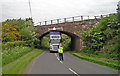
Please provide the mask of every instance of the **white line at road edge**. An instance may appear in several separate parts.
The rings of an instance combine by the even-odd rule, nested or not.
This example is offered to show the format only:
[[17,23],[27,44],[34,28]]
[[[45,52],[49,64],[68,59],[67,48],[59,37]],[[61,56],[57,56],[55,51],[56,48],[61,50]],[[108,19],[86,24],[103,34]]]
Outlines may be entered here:
[[56,56],[57,56],[56,52],[55,55]]
[[69,69],[69,70],[78,76],[81,76],[79,75],[74,71],[70,68]]

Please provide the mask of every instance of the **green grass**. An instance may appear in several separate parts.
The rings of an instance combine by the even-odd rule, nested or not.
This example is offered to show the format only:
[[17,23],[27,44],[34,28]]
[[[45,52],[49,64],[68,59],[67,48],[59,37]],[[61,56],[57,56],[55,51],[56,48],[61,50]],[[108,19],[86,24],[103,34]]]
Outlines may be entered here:
[[15,61],[4,66],[3,65],[2,72],[4,74],[23,74],[27,66],[32,60],[33,59],[43,52],[43,50],[37,49],[34,50],[27,54],[23,56]]
[[117,69],[115,70],[120,70],[119,60],[118,62],[118,60],[108,59],[103,56],[99,57],[101,56],[97,55],[99,56],[95,55],[88,56],[87,54],[79,52],[73,52],[75,51],[69,53],[81,59],[95,63],[105,66],[109,67],[110,68]]
[[2,66],[3,66],[12,62],[21,57],[29,52],[31,52],[34,48],[27,47],[23,46],[17,46],[13,48],[14,47],[12,47],[8,49],[3,49],[2,52]]
[[42,43],[42,47],[48,47],[49,45],[49,37],[45,36],[44,38],[43,36]]

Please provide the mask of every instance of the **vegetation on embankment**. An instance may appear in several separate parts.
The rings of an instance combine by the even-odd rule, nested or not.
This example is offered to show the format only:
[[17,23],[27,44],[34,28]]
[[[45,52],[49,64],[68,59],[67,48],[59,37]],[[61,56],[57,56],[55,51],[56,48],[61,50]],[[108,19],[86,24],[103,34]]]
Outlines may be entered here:
[[[31,47],[39,48],[40,45],[39,44],[40,40],[38,38],[37,40],[37,35],[36,31],[37,31],[33,24],[32,19],[31,18],[27,18],[23,20],[24,19],[19,18],[21,19],[9,19],[3,22],[2,23],[2,43],[3,45],[7,43],[8,42],[21,41],[25,41],[25,45]],[[12,45],[11,43],[10,45]],[[19,43],[18,44],[19,46]],[[15,45],[16,47],[16,44]],[[14,48],[14,45],[13,46]]]
[[[113,14],[104,18],[103,18],[96,24],[94,28],[90,28],[89,30],[80,32],[79,33],[81,36],[82,41],[83,39],[84,46],[87,46],[81,50],[79,51],[81,52],[72,53],[73,54],[78,57],[82,59],[83,59],[94,62],[100,64],[105,65],[109,67],[116,68],[114,69],[119,69],[120,71],[119,59],[120,61],[120,22],[119,17],[120,19],[120,13],[117,13]],[[75,54],[77,53],[77,55]],[[99,60],[101,61],[98,61]]]
[[70,47],[71,43],[71,37],[69,37],[69,36],[65,34],[61,34],[61,39],[62,37],[61,41],[62,39],[62,44],[65,50],[66,49],[70,49],[71,45]]
[[100,20],[100,22],[96,24],[94,28],[87,30],[89,31],[84,31],[80,33],[82,35],[81,39],[82,37],[83,42],[86,47],[80,51],[83,51],[85,53],[92,54],[96,54],[96,55],[100,53],[107,54],[107,58],[109,59],[113,59],[118,60],[119,57],[118,57],[120,53],[119,54],[120,44],[119,46],[120,42],[120,23],[118,22],[119,20],[117,19],[118,15],[119,14],[113,14],[110,16],[108,16]]
[[49,38],[50,34],[48,34],[42,38],[42,45],[40,46],[47,48],[49,47],[49,40],[50,36]]
[[[30,61],[37,56],[43,51],[39,49],[37,49],[36,48],[40,48],[40,41],[41,40],[37,39],[37,34],[36,30],[34,26],[31,18],[27,18],[25,19],[9,19],[3,22],[2,23],[2,32],[0,32],[0,35],[2,35],[2,61],[3,73],[8,74],[10,73],[15,74],[20,73],[18,74],[22,73],[23,69],[25,69],[25,68]],[[36,49],[37,50],[33,50],[35,49]]]
[[[20,57],[16,60],[2,67],[3,70],[2,71],[3,74],[23,74],[25,71],[27,66],[32,60],[43,52],[43,50],[30,48],[30,47],[20,47],[22,48],[19,48],[21,50],[23,50],[23,48],[24,48],[24,52],[25,51],[28,51],[29,48],[30,52]],[[14,51],[17,51],[19,49],[17,48],[15,48],[14,47]],[[13,51],[12,49],[11,51]],[[13,57],[12,55],[11,57]],[[17,56],[17,55],[16,54],[16,56]]]
[[2,64],[3,66],[12,62],[23,56],[28,53],[32,51],[34,48],[27,47],[23,46],[16,46],[18,47],[13,47],[9,49],[3,50],[2,51]]
[[[98,64],[112,68],[118,70],[120,67],[118,64],[120,63],[118,62],[120,61],[111,59],[105,58],[108,56],[106,54],[100,53],[96,55],[95,54],[91,54],[85,53],[81,51],[77,52],[79,51],[72,51],[69,53],[81,59],[92,62]],[[89,57],[89,55],[90,55],[90,56]]]

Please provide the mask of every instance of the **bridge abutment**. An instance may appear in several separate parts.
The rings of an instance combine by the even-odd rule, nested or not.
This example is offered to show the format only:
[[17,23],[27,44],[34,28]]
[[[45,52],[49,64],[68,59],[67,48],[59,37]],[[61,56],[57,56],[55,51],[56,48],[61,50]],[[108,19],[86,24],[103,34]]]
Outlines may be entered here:
[[72,36],[71,41],[71,45],[72,49],[80,51],[81,45],[80,37],[75,37],[73,38]]

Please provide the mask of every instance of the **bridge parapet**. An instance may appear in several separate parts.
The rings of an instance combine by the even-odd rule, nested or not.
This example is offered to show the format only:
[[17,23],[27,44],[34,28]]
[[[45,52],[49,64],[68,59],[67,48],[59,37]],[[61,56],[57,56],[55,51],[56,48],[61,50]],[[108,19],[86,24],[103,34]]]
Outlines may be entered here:
[[[92,16],[87,16],[83,15],[85,16],[77,16],[65,18],[57,19],[50,20],[46,21],[39,22],[36,24],[41,25],[49,25],[62,23],[71,22],[83,21],[87,20],[96,19],[94,20],[99,20],[104,17],[109,16],[107,15]],[[110,14],[109,13],[109,15],[110,15]]]
[[79,37],[80,37],[78,33],[78,31],[85,31],[90,28],[93,28],[95,23],[96,23],[99,21],[95,19],[91,19],[87,20],[80,21],[68,22],[55,24],[51,24],[47,25],[37,26],[37,29],[39,36],[43,35],[45,33],[50,32],[48,31],[52,30],[53,27],[55,27],[57,31],[61,31],[68,32],[72,34],[74,34]]

